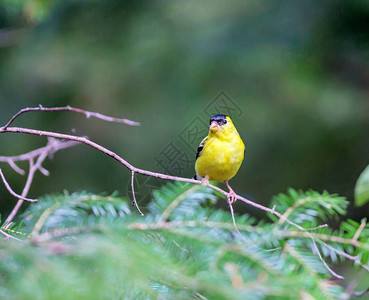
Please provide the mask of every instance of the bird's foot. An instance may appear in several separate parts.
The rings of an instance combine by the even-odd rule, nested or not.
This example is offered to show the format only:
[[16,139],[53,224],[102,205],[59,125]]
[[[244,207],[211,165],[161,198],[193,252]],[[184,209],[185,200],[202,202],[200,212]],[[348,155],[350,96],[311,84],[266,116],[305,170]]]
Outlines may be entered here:
[[209,177],[208,176],[204,176],[206,177],[202,178],[202,183],[200,184],[207,186],[209,185]]
[[225,182],[229,190],[229,193],[227,197],[228,202],[231,204],[235,203],[237,200],[238,195],[237,195],[234,191],[229,185],[227,181]]
[[231,204],[235,203],[237,200],[237,195],[233,190],[231,191],[230,191],[227,197],[227,198],[230,203]]

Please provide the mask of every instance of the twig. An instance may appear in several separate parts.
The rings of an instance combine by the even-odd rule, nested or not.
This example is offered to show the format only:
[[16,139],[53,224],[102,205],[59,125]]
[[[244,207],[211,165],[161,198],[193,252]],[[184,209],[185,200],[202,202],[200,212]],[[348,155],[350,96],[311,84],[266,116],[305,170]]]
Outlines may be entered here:
[[126,119],[115,118],[98,113],[85,110],[79,108],[75,108],[70,106],[60,107],[46,108],[41,105],[38,106],[40,107],[32,107],[21,109],[18,113],[14,115],[4,127],[4,129],[8,128],[15,119],[21,115],[27,112],[34,111],[43,111],[47,112],[64,111],[71,111],[83,114],[88,118],[93,117],[109,122],[122,123],[133,126],[139,126],[140,124],[141,123],[137,122]]
[[[6,162],[10,164],[9,162],[26,161],[27,161],[32,158],[35,158],[39,156],[44,152],[48,152],[48,155],[51,155],[60,150],[72,147],[73,146],[78,144],[79,143],[75,141],[71,141],[67,140],[69,141],[61,141],[57,144],[53,143],[48,143],[48,145],[29,152],[16,156],[0,156],[0,162]],[[25,171],[21,170],[23,171],[23,176],[24,172]],[[1,131],[2,127],[0,127]]]
[[321,254],[314,238],[312,236],[311,238],[313,242],[314,247],[317,253],[319,258],[324,265],[327,270],[335,277],[339,279],[344,279],[344,277],[334,272],[328,265],[323,258]]
[[323,224],[316,227],[304,229],[307,231],[315,231],[315,230],[328,227],[328,224]]
[[354,263],[359,265],[366,270],[369,271],[369,266],[365,265],[359,260],[357,256],[353,256],[348,254],[343,251],[336,249],[333,247],[329,245],[322,241],[318,241],[322,244],[329,249],[342,256],[343,256],[348,259],[354,262]]
[[23,242],[23,241],[11,235],[10,235],[2,230],[3,229],[0,229],[0,233],[6,237],[6,238],[10,238],[18,241]]
[[366,224],[366,219],[364,219],[361,223],[359,227],[354,235],[352,239],[353,241],[357,241],[362,231],[366,225],[367,223]]
[[197,293],[196,291],[195,296],[202,300],[207,300],[209,299],[205,297],[198,292]]
[[237,226],[234,215],[234,211],[233,208],[232,203],[228,197],[227,198],[227,199],[230,210],[232,218],[232,220],[234,227],[236,231],[243,240],[245,240],[245,239],[241,233],[240,232]]
[[135,172],[133,171],[131,171],[131,187],[133,198],[132,205],[134,205],[140,214],[141,216],[145,216],[144,215],[140,209],[137,202],[135,195],[134,184],[134,176]]
[[183,251],[189,253],[190,251],[188,249],[184,248],[180,245],[174,240],[172,240],[172,243],[177,247]]
[[352,246],[359,247],[365,249],[369,251],[369,246],[368,244],[357,241],[355,241],[351,239],[345,238],[338,236],[333,236],[325,234],[317,233],[310,233],[305,230],[304,232],[292,231],[288,232],[283,235],[290,237],[298,237],[311,238],[312,235],[315,239],[317,239],[336,243],[354,245]]
[[37,202],[37,199],[32,199],[24,197],[23,197],[20,195],[19,195],[13,191],[6,180],[2,171],[0,167],[0,176],[3,182],[7,189],[10,193],[12,195],[17,198],[27,201],[32,202]]
[[[29,162],[29,172],[27,178],[26,183],[23,189],[21,196],[25,196],[27,195],[34,177],[33,167],[34,165],[33,159],[30,159]],[[5,221],[6,223],[10,223],[13,219],[19,210],[23,203],[23,200],[21,199],[20,198]]]
[[21,175],[24,175],[25,173],[25,171],[18,167],[12,159],[8,159],[7,162],[14,171]]
[[353,296],[357,297],[361,297],[369,293],[369,288],[366,289],[366,290],[359,292],[355,292],[354,291]]
[[[0,162],[7,162],[17,173],[15,161],[29,161],[29,167],[27,179],[21,195],[22,197],[26,197],[30,189],[34,176],[37,171],[40,171],[43,175],[48,176],[50,172],[41,166],[43,162],[49,155],[49,157],[59,150],[68,148],[74,146],[78,144],[78,142],[72,141],[61,141],[53,138],[49,138],[47,146],[43,147],[21,155],[15,156],[0,156]],[[24,200],[20,197],[15,206],[9,215],[4,222],[11,222],[19,210],[22,205]],[[37,159],[35,164],[33,160],[37,158]],[[19,169],[23,172],[24,175],[24,170]]]

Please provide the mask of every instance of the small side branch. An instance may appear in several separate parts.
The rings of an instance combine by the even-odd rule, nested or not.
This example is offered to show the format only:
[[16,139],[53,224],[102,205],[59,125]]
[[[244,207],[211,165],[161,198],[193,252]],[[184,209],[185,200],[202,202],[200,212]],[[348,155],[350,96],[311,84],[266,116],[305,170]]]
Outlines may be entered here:
[[314,247],[320,260],[328,271],[332,274],[331,275],[339,279],[344,279],[344,277],[336,273],[331,269],[323,258],[321,254],[314,238],[312,237],[311,237]]
[[144,217],[144,215],[140,209],[137,202],[135,195],[134,184],[134,178],[135,172],[133,171],[131,171],[131,186],[132,194],[133,198],[132,205],[134,205],[142,217],[143,215]]
[[352,239],[353,241],[357,241],[362,231],[365,227],[367,223],[366,224],[366,219],[364,219],[361,223],[359,227],[354,235]]
[[[29,170],[26,182],[21,195],[23,197],[27,195],[29,191],[31,184],[33,180],[34,174],[34,164],[33,159],[30,159],[29,162]],[[22,199],[18,199],[18,201],[14,207],[11,212],[6,219],[5,222],[9,224],[13,219],[19,210],[22,205],[24,201]]]
[[25,108],[21,110],[11,118],[7,124],[3,127],[5,129],[9,127],[14,121],[17,118],[21,115],[27,112],[36,111],[52,112],[59,111],[72,111],[78,113],[84,114],[87,118],[93,117],[109,122],[119,123],[123,123],[132,126],[138,126],[141,124],[138,122],[127,119],[116,118],[108,116],[95,112],[93,112],[69,106],[62,107],[58,107],[46,108],[41,105],[38,106],[40,107],[33,107]]
[[329,249],[334,252],[344,257],[349,260],[353,261],[354,263],[359,265],[366,270],[369,271],[369,267],[368,266],[363,264],[360,260],[358,256],[354,256],[350,255],[347,253],[343,251],[336,249],[333,247],[322,241],[319,242]]
[[361,297],[369,293],[369,288],[366,289],[366,290],[359,292],[353,292],[353,296],[357,297]]
[[[49,140],[48,144],[44,147],[39,148],[35,150],[19,155],[15,156],[0,156],[0,162],[6,162],[14,169],[10,164],[15,162],[22,161],[29,161],[27,160],[32,159],[36,158],[45,152],[48,152],[48,156],[51,156],[56,152],[63,149],[69,148],[78,144],[80,144],[78,142],[74,141],[60,141],[56,143],[53,142]],[[24,175],[24,171],[25,170],[21,170],[23,174],[20,175]],[[0,132],[1,130],[3,128],[0,128]],[[17,171],[15,170],[18,173]]]
[[240,232],[238,228],[235,220],[234,211],[232,204],[232,203],[228,197],[227,198],[227,199],[230,210],[232,218],[232,221],[235,229],[239,235],[243,240],[245,240],[243,236]]
[[10,194],[19,199],[26,201],[32,202],[36,202],[39,200],[35,199],[32,199],[24,197],[23,197],[20,195],[19,195],[12,190],[10,186],[6,180],[4,175],[0,167],[0,176],[3,182],[7,189],[10,193]]
[[[65,149],[77,145],[78,143],[74,141],[61,141],[50,137],[46,146],[18,156],[0,156],[0,162],[7,162],[11,166],[13,170],[22,175],[24,175],[25,171],[19,168],[15,163],[17,161],[29,161],[29,168],[27,177],[25,185],[21,194],[21,197],[26,197],[30,189],[34,176],[37,171],[40,171],[43,175],[48,176],[50,172],[44,168],[43,168],[42,164],[47,157],[51,157],[54,153],[62,149]],[[24,202],[23,198],[19,198],[18,202],[16,204],[11,212],[4,222],[8,222],[7,223],[11,222],[17,213]],[[36,159],[36,163],[34,162]]]
[[13,160],[12,159],[8,159],[7,161],[11,168],[17,173],[21,175],[24,175],[25,173],[25,171],[17,166]]
[[23,241],[7,233],[1,229],[0,230],[0,235],[1,233],[4,237],[5,236],[6,239],[12,239],[16,240],[20,242],[24,242]]

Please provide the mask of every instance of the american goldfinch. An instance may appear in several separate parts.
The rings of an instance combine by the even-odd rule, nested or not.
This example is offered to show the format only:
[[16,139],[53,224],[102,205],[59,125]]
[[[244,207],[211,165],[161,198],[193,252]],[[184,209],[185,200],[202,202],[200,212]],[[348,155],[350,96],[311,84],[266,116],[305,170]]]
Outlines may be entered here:
[[218,182],[224,181],[229,190],[228,202],[233,203],[237,200],[237,195],[229,185],[228,181],[235,176],[239,169],[244,158],[245,146],[236,129],[231,119],[227,116],[222,114],[218,114],[213,116],[210,120],[210,124],[208,136],[203,139],[198,148],[196,157],[195,168],[196,171],[195,180],[198,176],[202,177],[203,184],[208,184],[209,180],[220,181]]

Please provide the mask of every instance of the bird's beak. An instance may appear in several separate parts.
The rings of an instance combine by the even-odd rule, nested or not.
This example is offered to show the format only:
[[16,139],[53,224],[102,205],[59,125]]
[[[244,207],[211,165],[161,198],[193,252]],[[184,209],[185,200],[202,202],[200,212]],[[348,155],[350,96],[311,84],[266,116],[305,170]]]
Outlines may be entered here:
[[210,131],[215,132],[216,132],[220,129],[218,123],[215,121],[213,121],[210,125]]

